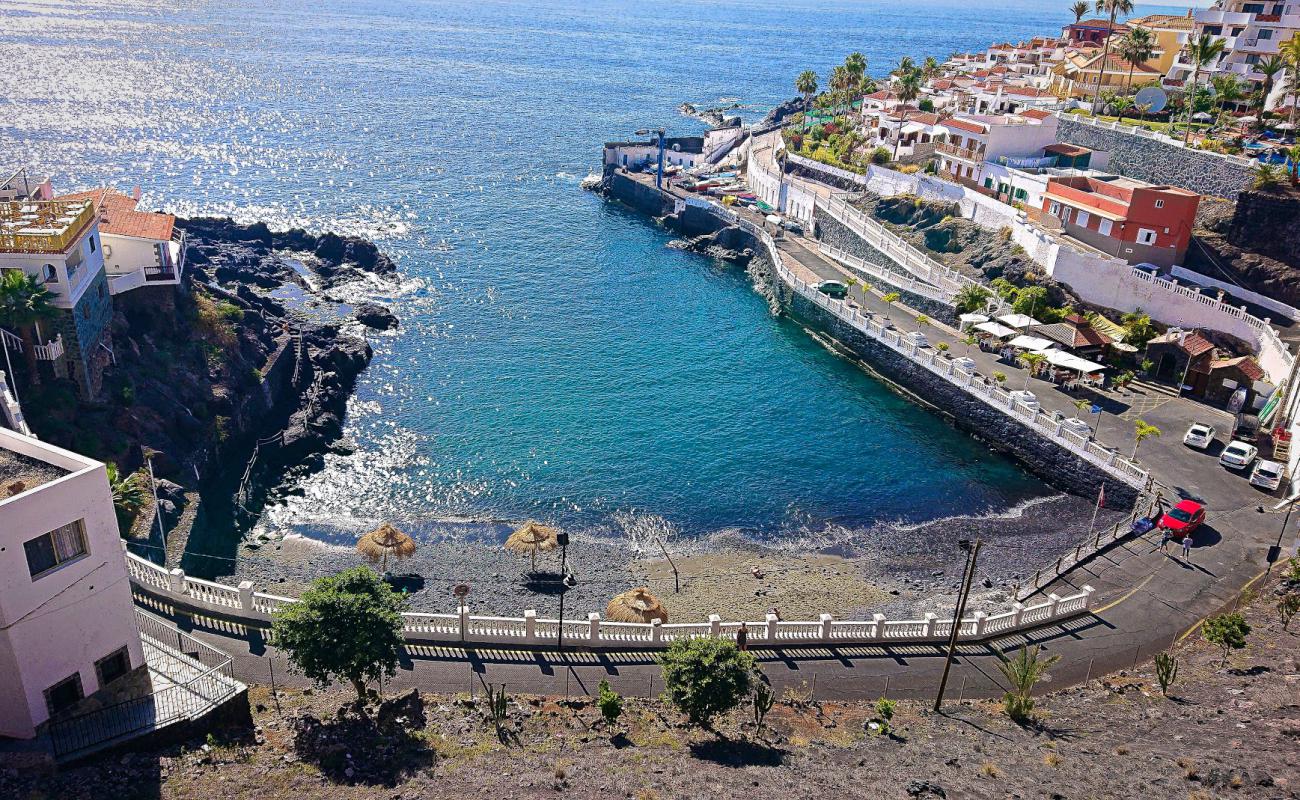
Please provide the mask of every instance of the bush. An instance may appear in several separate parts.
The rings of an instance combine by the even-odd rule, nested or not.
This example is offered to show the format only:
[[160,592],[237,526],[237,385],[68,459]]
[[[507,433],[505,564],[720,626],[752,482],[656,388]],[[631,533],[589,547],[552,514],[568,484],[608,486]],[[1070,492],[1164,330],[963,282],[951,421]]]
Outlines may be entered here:
[[882,166],[888,164],[892,158],[890,151],[884,147],[877,147],[870,153],[870,163],[875,165]]
[[367,681],[395,675],[403,642],[401,633],[403,624],[401,615],[406,603],[368,567],[360,566],[315,581],[297,603],[289,604],[275,614],[273,621],[273,642],[286,653],[294,668],[323,688],[337,679],[348,680],[357,691],[359,700],[365,700]]
[[753,655],[739,650],[734,641],[718,638],[677,639],[659,658],[665,689],[665,698],[688,718],[691,724],[709,729],[714,718],[735,708],[750,692],[752,675],[757,665]]
[[1240,613],[1231,613],[1209,618],[1204,623],[1202,633],[1205,640],[1219,647],[1223,655],[1223,664],[1226,665],[1230,651],[1244,648],[1246,644],[1246,636],[1251,632],[1251,627]]
[[613,728],[620,716],[623,708],[623,698],[618,694],[612,691],[607,679],[602,679],[598,686],[598,692],[597,705],[607,726]]
[[1032,696],[1032,691],[1037,682],[1043,677],[1048,669],[1061,658],[1057,655],[1040,658],[1040,647],[1035,645],[1032,649],[1023,644],[1020,651],[1012,660],[1000,655],[1001,661],[999,668],[1011,687],[1004,697],[1004,708],[1008,716],[1016,722],[1023,722],[1031,718],[1035,703]]

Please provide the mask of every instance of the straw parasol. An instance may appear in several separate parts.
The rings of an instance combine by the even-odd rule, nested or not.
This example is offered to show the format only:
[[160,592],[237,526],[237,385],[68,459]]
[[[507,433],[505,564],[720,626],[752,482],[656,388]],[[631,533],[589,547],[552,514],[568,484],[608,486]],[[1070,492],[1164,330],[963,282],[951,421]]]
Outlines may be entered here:
[[378,528],[361,536],[358,541],[357,551],[373,563],[383,560],[383,571],[387,572],[387,561],[390,554],[397,560],[412,556],[416,549],[416,544],[408,535],[388,523],[384,523]]
[[605,618],[610,621],[647,623],[656,618],[666,624],[669,615],[660,601],[645,587],[638,587],[618,595],[609,602],[606,608]]
[[532,570],[536,572],[536,557],[539,552],[547,552],[555,549],[558,545],[558,532],[555,528],[530,520],[511,534],[506,541],[504,546],[508,551],[519,554],[530,554],[532,561]]

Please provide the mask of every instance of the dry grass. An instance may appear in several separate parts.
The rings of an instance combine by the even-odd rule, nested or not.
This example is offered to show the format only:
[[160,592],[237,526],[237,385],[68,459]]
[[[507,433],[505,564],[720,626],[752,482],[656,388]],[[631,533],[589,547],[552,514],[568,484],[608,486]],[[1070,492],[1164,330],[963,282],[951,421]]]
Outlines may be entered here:
[[1049,752],[1043,756],[1043,763],[1049,767],[1058,768],[1062,765],[1062,759],[1056,752]]
[[984,762],[980,767],[979,771],[982,776],[992,778],[1000,778],[1004,775],[997,765],[992,762]]

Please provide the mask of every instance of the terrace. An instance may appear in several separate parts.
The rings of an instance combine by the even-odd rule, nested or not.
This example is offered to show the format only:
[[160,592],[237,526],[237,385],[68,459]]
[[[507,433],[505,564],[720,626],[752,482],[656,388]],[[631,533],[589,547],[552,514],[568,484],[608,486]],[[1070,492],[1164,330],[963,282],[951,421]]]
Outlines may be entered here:
[[68,474],[68,471],[46,462],[0,446],[0,500],[26,491],[54,481]]
[[0,252],[29,253],[64,253],[96,218],[95,205],[87,200],[71,201],[39,201],[33,202],[17,201],[0,203]]

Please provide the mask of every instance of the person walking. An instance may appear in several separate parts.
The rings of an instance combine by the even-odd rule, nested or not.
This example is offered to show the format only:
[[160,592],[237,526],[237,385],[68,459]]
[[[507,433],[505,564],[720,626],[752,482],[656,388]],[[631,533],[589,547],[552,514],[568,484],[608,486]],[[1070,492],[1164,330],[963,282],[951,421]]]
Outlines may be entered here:
[[1191,532],[1185,534],[1182,540],[1182,553],[1184,560],[1190,560],[1190,554],[1193,543],[1192,539],[1193,539]]
[[1168,553],[1168,545],[1172,538],[1172,537],[1168,529],[1162,528],[1162,534],[1159,547],[1167,556]]
[[748,628],[746,623],[742,621],[736,635],[736,642],[740,651],[746,651],[747,649]]

